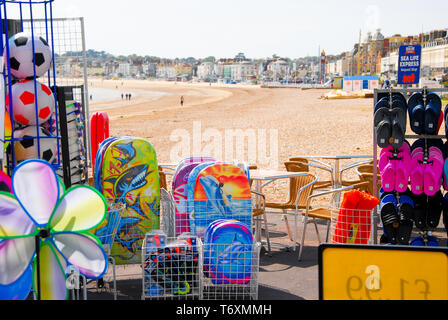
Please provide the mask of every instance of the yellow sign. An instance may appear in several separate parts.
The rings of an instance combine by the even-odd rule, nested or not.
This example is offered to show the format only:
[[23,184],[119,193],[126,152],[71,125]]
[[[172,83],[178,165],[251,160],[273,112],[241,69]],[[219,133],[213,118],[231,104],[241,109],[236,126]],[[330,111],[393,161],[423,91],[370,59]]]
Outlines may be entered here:
[[327,300],[448,300],[448,249],[436,248],[409,247],[393,246],[370,246],[336,245],[324,244],[319,247],[319,293],[320,299]]

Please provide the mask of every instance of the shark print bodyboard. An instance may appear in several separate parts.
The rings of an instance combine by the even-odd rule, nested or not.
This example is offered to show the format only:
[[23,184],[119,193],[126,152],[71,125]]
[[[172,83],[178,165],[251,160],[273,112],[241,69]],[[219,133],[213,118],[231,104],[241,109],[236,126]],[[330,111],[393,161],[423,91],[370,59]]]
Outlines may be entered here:
[[105,150],[102,166],[102,192],[109,204],[119,202],[125,204],[125,209],[121,217],[120,223],[111,252],[115,259],[117,264],[132,264],[141,263],[141,248],[145,234],[150,231],[160,229],[160,191],[157,156],[153,146],[145,140],[138,138],[127,137],[113,141]]
[[203,168],[197,176],[194,187],[194,199],[192,211],[190,215],[190,222],[194,219],[194,234],[203,239],[206,230],[209,224],[219,219],[234,219],[246,224],[249,229],[251,227],[252,211],[251,194],[249,182],[247,175],[238,167],[232,164],[226,163],[216,163]]

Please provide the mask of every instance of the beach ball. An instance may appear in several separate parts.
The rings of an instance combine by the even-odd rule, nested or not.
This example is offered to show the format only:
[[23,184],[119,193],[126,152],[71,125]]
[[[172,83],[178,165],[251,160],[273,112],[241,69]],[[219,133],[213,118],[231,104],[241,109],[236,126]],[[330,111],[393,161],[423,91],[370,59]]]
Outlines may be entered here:
[[[42,127],[30,126],[20,130],[15,130],[15,138],[22,139],[14,143],[15,156],[15,160],[17,164],[23,161],[31,159],[41,159],[51,163],[57,162],[58,157],[57,138],[51,135],[52,134]],[[37,130],[39,130],[39,145],[37,141]],[[40,145],[40,154],[37,153]]]
[[6,97],[6,106],[9,113],[13,116],[13,120],[23,125],[36,125],[37,123],[40,125],[47,121],[51,116],[55,110],[55,99],[51,90],[45,85],[39,82],[36,82],[37,96],[37,112],[36,109],[36,102],[35,85],[33,80],[25,80],[17,83],[12,86],[12,99],[13,107],[11,111],[9,93]]
[[[9,285],[0,285],[0,300],[25,300],[28,296],[31,290],[32,282],[32,269],[30,266],[22,275],[21,277],[16,280],[16,281]],[[0,241],[0,247],[2,244]]]
[[[20,79],[33,79],[35,75],[34,72],[34,61],[35,65],[36,77],[41,77],[49,70],[52,62],[52,51],[46,40],[40,36],[34,36],[34,39],[30,34],[22,32],[14,35],[9,40],[9,47],[10,55],[9,64],[12,75]],[[4,50],[4,60],[7,61],[7,52],[5,47]],[[33,52],[33,38],[34,40],[34,55]]]
[[[4,128],[4,139],[11,139],[12,135],[12,125],[10,116],[8,112],[6,111],[5,110]],[[10,141],[5,141],[4,146],[4,150],[6,150],[10,143]]]

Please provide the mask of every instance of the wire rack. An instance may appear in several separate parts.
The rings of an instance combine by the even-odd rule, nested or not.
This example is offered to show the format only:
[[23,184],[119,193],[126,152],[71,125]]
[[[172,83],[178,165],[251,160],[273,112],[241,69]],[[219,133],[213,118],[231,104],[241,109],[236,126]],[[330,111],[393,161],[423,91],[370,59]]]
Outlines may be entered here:
[[344,244],[373,244],[373,234],[374,210],[366,210],[342,208],[338,206],[333,206],[329,209],[331,212],[331,243]]
[[258,280],[260,252],[261,244],[257,242],[251,245],[225,244],[213,244],[209,246],[203,246],[201,241],[201,246],[203,249],[204,262],[201,271],[201,277],[202,293],[201,300],[258,300]]
[[197,300],[201,297],[200,272],[202,265],[202,258],[197,243],[198,238],[185,234],[177,238],[169,238],[162,232],[153,232],[146,235],[143,247],[142,262],[142,299],[161,300]]

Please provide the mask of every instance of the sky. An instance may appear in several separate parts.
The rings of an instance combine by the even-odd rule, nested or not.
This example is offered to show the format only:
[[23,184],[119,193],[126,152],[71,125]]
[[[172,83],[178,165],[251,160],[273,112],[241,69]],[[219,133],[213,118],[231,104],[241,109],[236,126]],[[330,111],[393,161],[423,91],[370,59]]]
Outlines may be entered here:
[[184,58],[188,57],[203,58],[210,56],[218,58],[233,57],[241,51],[249,58],[266,58],[276,54],[282,57],[296,58],[318,54],[319,47],[329,54],[338,54],[352,49],[354,44],[358,42],[360,29],[363,39],[368,31],[374,32],[378,27],[386,37],[394,34],[413,35],[435,29],[448,28],[446,16],[448,9],[448,0],[409,0],[405,1],[391,0],[362,1],[358,0],[317,0],[309,1],[287,0],[109,0],[55,0],[53,4],[53,17],[84,17],[87,48],[111,53],[115,55],[147,55],[171,58]]

